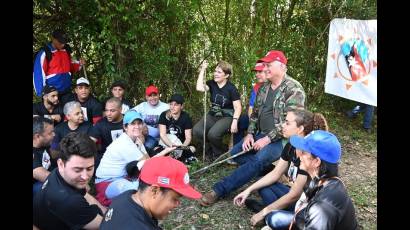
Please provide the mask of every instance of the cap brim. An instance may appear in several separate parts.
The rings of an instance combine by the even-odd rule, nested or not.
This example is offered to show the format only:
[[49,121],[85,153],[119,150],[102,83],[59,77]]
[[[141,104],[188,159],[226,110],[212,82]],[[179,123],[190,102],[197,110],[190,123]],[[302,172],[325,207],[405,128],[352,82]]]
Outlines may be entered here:
[[172,188],[173,190],[182,195],[188,198],[194,199],[198,199],[202,197],[202,194],[197,191],[193,188],[190,186],[188,185],[182,188]]
[[261,63],[259,62],[265,63],[269,63],[273,61],[274,61],[274,59],[269,57],[264,57],[260,59],[256,62]]
[[310,152],[310,150],[306,144],[305,139],[302,137],[295,135],[290,137],[290,141],[291,145],[297,149],[311,153]]

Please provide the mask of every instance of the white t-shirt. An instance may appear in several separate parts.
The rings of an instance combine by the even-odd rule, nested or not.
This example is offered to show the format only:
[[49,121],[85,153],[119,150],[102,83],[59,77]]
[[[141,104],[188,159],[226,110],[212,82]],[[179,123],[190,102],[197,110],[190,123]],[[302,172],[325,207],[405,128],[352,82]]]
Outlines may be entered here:
[[126,176],[126,172],[125,167],[129,162],[137,160],[137,161],[141,160],[143,156],[146,152],[145,148],[142,144],[139,146],[133,142],[131,138],[125,133],[122,133],[119,137],[112,142],[107,148],[96,171],[96,183],[107,180],[121,177]]
[[161,113],[169,109],[169,104],[159,101],[157,105],[153,106],[147,102],[143,102],[133,108],[135,110],[140,113],[143,116],[144,122],[148,127],[148,129],[149,135],[155,138],[159,138],[159,130],[158,126],[159,120]]

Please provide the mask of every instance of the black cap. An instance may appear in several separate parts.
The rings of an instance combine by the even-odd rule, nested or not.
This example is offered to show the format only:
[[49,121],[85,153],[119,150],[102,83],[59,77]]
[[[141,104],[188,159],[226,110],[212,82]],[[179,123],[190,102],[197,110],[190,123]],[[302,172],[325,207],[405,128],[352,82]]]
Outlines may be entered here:
[[58,30],[53,31],[52,36],[53,38],[57,39],[60,43],[65,44],[69,42],[70,42],[70,40],[66,33],[62,30],[60,29],[56,29]]
[[57,91],[56,87],[48,85],[45,85],[43,88],[42,92],[42,96],[43,96],[50,93],[54,91]]
[[118,86],[124,89],[124,90],[126,89],[126,85],[125,82],[121,81],[122,80],[118,80],[114,82],[113,82],[110,88],[112,90],[113,88]]
[[182,95],[178,94],[174,94],[169,100],[168,102],[170,102],[174,101],[179,104],[183,104],[184,103],[184,99]]

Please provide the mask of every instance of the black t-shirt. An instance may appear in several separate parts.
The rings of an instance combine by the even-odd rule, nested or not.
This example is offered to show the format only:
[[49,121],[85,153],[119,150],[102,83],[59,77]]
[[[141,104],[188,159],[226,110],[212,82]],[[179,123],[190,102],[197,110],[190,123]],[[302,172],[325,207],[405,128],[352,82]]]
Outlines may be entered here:
[[109,122],[105,116],[104,118],[98,121],[92,128],[90,134],[90,136],[94,137],[98,139],[101,139],[101,148],[100,153],[104,153],[108,145],[109,145],[113,142],[112,141],[119,137],[123,132],[123,121],[117,122],[118,123]]
[[233,85],[229,80],[221,89],[214,80],[209,80],[205,83],[209,86],[210,90],[211,109],[210,109],[209,113],[214,116],[228,116],[233,117],[233,101],[240,100],[240,95],[235,85]]
[[192,129],[193,125],[192,126],[192,121],[188,113],[181,111],[180,118],[179,116],[178,120],[174,120],[172,117],[168,120],[166,117],[167,110],[160,114],[159,123],[160,124],[165,125],[167,130],[167,134],[174,134],[181,140],[182,144],[185,140],[185,130]]
[[156,219],[150,217],[143,208],[132,199],[132,194],[136,193],[136,190],[129,190],[125,192],[114,198],[106,213],[100,226],[100,230],[108,229],[125,230],[132,230],[136,229],[141,230],[161,230]]
[[93,126],[91,122],[85,121],[79,125],[79,127],[75,130],[71,130],[68,125],[68,121],[61,123],[55,127],[55,135],[51,145],[51,149],[58,149],[59,142],[69,133],[72,132],[81,132],[89,135],[91,134],[91,130]]
[[58,122],[54,121],[54,126],[64,121],[64,116],[63,107],[59,104],[53,108],[52,112],[50,113],[45,107],[42,101],[38,103],[34,103],[33,106],[33,115],[37,115],[42,116],[46,118],[48,118],[52,120],[50,116],[51,115],[60,115],[61,119],[60,122]]
[[290,179],[291,181],[295,181],[296,179],[297,174],[305,175],[309,177],[309,174],[305,171],[299,168],[300,164],[300,160],[296,155],[296,149],[289,143],[287,143],[284,148],[282,152],[281,157],[283,160],[288,162],[288,171],[287,175]]
[[102,215],[102,212],[96,204],[90,205],[84,197],[86,192],[85,189],[80,190],[73,187],[63,180],[56,167],[51,173],[45,182],[42,189],[35,195],[33,202],[33,224],[42,230],[53,229],[57,229],[61,230],[68,229],[81,229],[95,218],[98,214]]
[[85,121],[90,121],[92,124],[93,122],[93,118],[98,117],[102,117],[102,112],[103,110],[102,105],[94,96],[90,94],[88,100],[84,102],[80,102],[76,94],[71,94],[70,96],[65,103],[71,101],[76,101],[80,103],[81,105],[81,109],[83,110],[84,118]]
[[[56,161],[56,159],[51,158],[48,149],[43,147],[44,148],[37,148],[33,147],[33,170],[39,167],[42,167],[49,171],[52,171],[57,166]],[[37,182],[37,180],[33,178],[33,183]]]

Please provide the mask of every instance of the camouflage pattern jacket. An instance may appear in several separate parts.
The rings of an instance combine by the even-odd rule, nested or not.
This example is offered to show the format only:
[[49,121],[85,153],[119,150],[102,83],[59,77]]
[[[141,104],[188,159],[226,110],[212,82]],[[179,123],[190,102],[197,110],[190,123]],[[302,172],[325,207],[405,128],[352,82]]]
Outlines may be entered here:
[[[271,142],[277,141],[277,140],[282,138],[282,125],[285,121],[286,114],[288,110],[293,109],[299,107],[304,107],[305,101],[306,96],[303,88],[299,82],[287,75],[285,77],[281,84],[278,87],[274,96],[273,105],[273,120],[275,128],[267,134],[271,140]],[[261,113],[261,107],[265,102],[267,97],[268,91],[271,86],[271,82],[268,81],[261,86],[257,94],[253,112],[250,117],[250,121],[248,129],[248,133],[255,134],[258,130],[258,121],[260,117]]]

